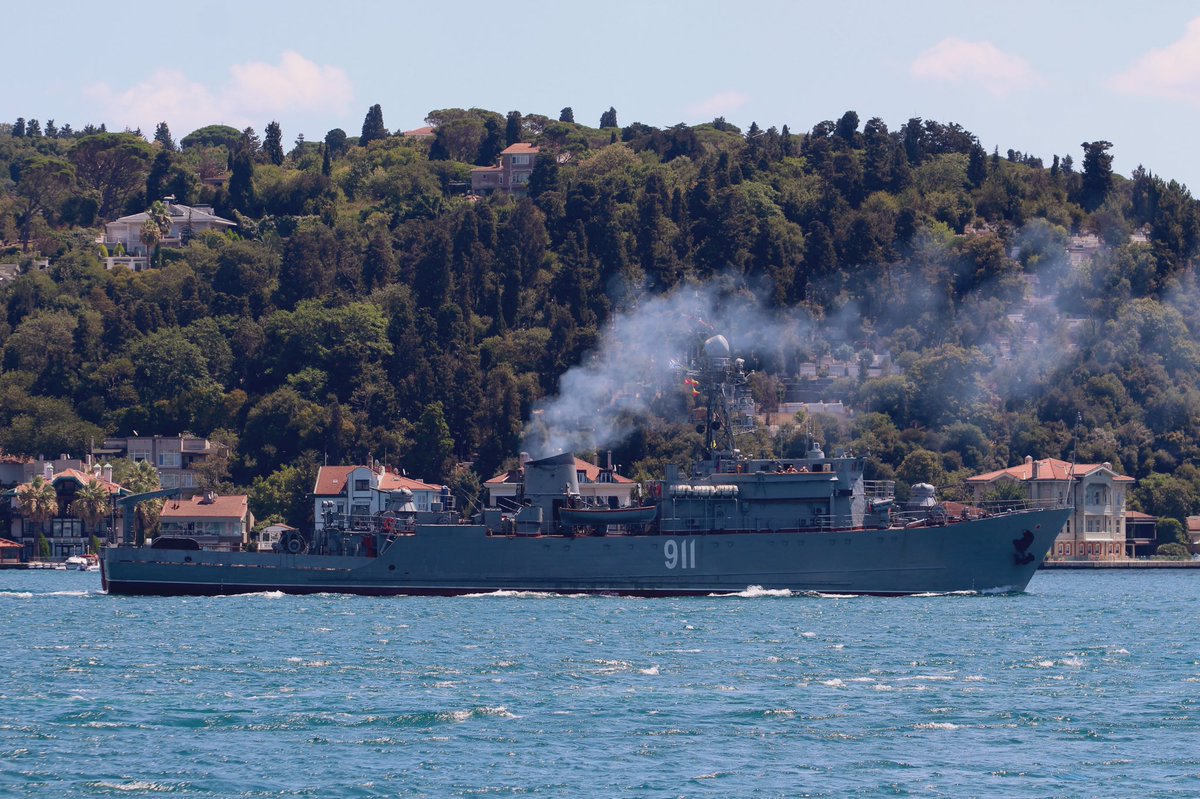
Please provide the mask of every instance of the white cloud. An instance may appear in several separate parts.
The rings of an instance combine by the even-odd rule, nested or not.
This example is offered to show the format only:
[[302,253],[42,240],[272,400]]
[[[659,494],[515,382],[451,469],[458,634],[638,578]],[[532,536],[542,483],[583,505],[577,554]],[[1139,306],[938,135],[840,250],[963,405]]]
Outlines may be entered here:
[[1042,85],[1044,81],[1023,58],[1004,52],[991,43],[984,41],[974,42],[952,37],[943,40],[919,55],[910,66],[910,72],[914,77],[941,81],[962,85],[976,85],[994,96],[1003,97],[1013,92]]
[[1145,54],[1129,69],[1111,78],[1108,83],[1109,88],[1122,93],[1200,104],[1200,17],[1191,21],[1182,37],[1164,49],[1155,49]]
[[722,91],[685,108],[685,113],[692,119],[707,119],[731,113],[745,106],[751,98],[747,95],[736,91]]
[[141,83],[121,92],[103,83],[93,84],[84,91],[97,105],[101,115],[111,128],[140,127],[148,136],[159,121],[166,120],[177,137],[207,124],[263,127],[272,119],[291,114],[322,112],[330,116],[345,114],[353,97],[352,85],[346,73],[338,67],[319,65],[294,52],[284,52],[277,64],[252,62],[231,66],[227,82],[214,89],[174,69],[159,69]]

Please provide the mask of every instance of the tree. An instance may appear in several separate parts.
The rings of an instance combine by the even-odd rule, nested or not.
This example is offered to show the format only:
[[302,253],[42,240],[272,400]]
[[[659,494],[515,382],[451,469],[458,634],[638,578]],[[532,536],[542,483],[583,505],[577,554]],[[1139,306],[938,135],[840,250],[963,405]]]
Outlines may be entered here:
[[[113,481],[134,494],[140,494],[155,491],[161,488],[158,471],[150,461],[133,461],[129,459],[122,459],[113,464]],[[138,502],[133,508],[137,543],[142,544],[150,533],[156,528],[163,503],[161,499]]]
[[367,146],[370,142],[383,139],[388,136],[388,130],[384,127],[384,123],[381,105],[375,103],[368,111],[365,117],[359,142],[360,146]]
[[163,121],[157,125],[154,135],[153,141],[159,143],[165,151],[172,152],[176,150],[176,145],[171,135],[167,122]]
[[247,147],[239,147],[231,158],[231,174],[228,187],[228,201],[231,208],[246,214],[253,214],[257,203],[253,181],[254,175],[254,163],[251,150]]
[[18,117],[12,128],[12,136],[15,138],[21,138],[26,136],[26,122],[24,117]]
[[505,145],[510,146],[520,141],[522,133],[522,116],[520,112],[515,110],[509,112],[506,118],[505,137]]
[[90,528],[94,530],[99,522],[111,513],[110,491],[105,483],[97,479],[92,479],[79,489],[75,494],[75,498],[69,505],[68,510],[71,515],[83,521],[85,529]]
[[575,121],[572,107],[568,106],[561,109],[559,117],[559,122],[574,123]]
[[282,136],[281,127],[278,122],[273,120],[269,122],[265,129],[263,147],[263,151],[269,161],[276,166],[282,165],[284,160],[284,151],[282,145]]
[[419,475],[420,479],[437,484],[445,482],[450,466],[455,444],[445,419],[443,404],[439,401],[428,404],[421,415],[414,432],[414,448],[408,460],[412,472]]
[[101,133],[81,138],[69,153],[78,178],[83,185],[96,191],[100,199],[99,214],[104,219],[114,219],[144,187],[152,156],[151,146],[138,136],[124,133]]
[[1112,157],[1107,152],[1113,145],[1107,141],[1082,142],[1084,153],[1082,182],[1080,188],[1080,203],[1083,208],[1090,212],[1099,208],[1104,202],[1113,186]]
[[347,134],[341,128],[335,128],[328,131],[324,139],[324,143],[331,159],[335,159],[346,151]]
[[18,211],[18,223],[20,227],[23,250],[28,251],[35,220],[51,209],[57,208],[74,182],[75,173],[70,163],[59,159],[40,155],[31,157],[19,165],[17,171],[19,175],[15,192],[23,199]]
[[610,107],[610,109],[601,115],[599,127],[602,129],[607,128],[618,128],[617,113],[614,107]]
[[44,523],[58,514],[59,510],[57,492],[53,484],[40,475],[36,475],[30,483],[18,489],[17,494],[19,506],[23,515],[36,525],[40,529]]
[[147,248],[147,256],[152,261],[159,243],[170,233],[172,222],[170,214],[166,206],[162,201],[156,199],[146,211],[147,217],[140,231],[140,239]]

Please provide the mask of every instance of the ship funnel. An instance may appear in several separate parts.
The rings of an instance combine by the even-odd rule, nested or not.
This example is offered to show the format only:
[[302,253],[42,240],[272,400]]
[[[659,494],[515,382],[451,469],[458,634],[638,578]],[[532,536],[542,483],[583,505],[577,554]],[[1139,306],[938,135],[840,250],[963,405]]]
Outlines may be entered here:
[[561,506],[568,495],[577,495],[579,491],[575,459],[573,453],[564,453],[550,457],[531,461],[525,463],[524,484],[525,499],[543,510],[543,518],[557,520],[557,508]]

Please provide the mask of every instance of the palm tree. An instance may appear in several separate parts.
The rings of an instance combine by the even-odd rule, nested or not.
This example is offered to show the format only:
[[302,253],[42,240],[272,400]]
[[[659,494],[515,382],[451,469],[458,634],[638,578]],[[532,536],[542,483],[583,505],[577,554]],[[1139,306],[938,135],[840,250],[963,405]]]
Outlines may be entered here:
[[59,510],[57,491],[51,482],[38,475],[28,484],[20,488],[17,493],[19,504],[22,514],[40,530],[44,523],[55,516]]
[[76,494],[76,498],[72,501],[68,508],[70,513],[84,522],[85,526],[94,529],[98,523],[110,513],[111,506],[109,490],[105,484],[99,480],[93,479],[82,487]]
[[[114,481],[135,495],[158,490],[161,486],[157,469],[148,461],[133,462],[125,459],[114,464]],[[136,504],[134,511],[137,529],[137,538],[139,544],[144,542],[147,530],[151,529],[157,522],[162,506],[162,500],[152,500]]]
[[159,243],[171,232],[171,219],[169,211],[163,201],[155,200],[146,212],[147,218],[143,224],[140,233],[140,239],[147,248],[148,264],[152,261]]

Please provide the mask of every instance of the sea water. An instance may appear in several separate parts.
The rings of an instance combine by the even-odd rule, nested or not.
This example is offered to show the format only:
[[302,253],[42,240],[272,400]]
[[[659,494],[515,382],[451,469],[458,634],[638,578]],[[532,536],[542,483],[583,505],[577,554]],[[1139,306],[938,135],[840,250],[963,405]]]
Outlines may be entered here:
[[224,598],[129,598],[104,595],[96,573],[0,571],[0,797],[613,797],[1196,797],[1200,792],[1200,627],[1196,621],[1197,572],[1039,573],[1023,595],[895,598],[796,596],[750,589],[737,596],[653,600],[508,594],[453,598],[296,597],[273,593]]

